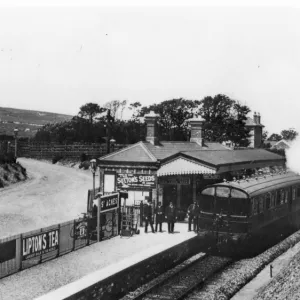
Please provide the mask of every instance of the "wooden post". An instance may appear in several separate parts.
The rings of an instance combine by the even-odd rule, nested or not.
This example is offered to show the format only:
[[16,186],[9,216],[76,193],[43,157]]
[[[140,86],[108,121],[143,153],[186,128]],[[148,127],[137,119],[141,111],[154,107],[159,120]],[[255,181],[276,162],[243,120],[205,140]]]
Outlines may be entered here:
[[98,200],[98,206],[97,221],[97,241],[100,242],[101,238],[101,222],[100,224],[101,220],[101,198],[99,195]]
[[270,268],[270,276],[272,279],[272,274],[273,276],[272,271],[273,267],[271,263]]

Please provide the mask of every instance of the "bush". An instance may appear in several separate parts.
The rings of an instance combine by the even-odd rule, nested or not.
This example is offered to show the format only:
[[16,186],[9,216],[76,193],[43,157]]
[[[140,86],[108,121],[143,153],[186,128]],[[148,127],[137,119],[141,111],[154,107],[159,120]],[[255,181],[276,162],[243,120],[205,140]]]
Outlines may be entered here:
[[4,164],[8,163],[9,164],[16,163],[16,159],[13,153],[8,153],[6,154],[0,154],[0,164]]
[[19,180],[21,179],[19,174],[17,172],[16,174],[15,172],[14,177],[17,181],[21,181]]
[[88,160],[88,157],[86,153],[82,153],[80,156],[80,162],[84,162],[84,161]]
[[4,186],[4,184],[2,180],[0,178],[0,188],[3,188]]
[[6,174],[3,175],[4,180],[8,181],[6,180],[8,180],[8,175]]
[[79,166],[80,170],[82,168],[85,170],[89,169],[90,165],[90,162],[89,161],[86,161],[82,162]]
[[59,155],[57,155],[53,157],[52,160],[52,164],[55,164],[56,163],[62,159],[63,159],[63,156]]

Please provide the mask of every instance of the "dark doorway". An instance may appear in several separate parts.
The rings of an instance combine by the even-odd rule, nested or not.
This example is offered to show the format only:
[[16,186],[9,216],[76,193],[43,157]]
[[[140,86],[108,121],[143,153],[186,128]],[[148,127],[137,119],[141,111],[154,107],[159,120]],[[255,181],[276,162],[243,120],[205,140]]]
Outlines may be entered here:
[[187,210],[188,206],[193,203],[193,192],[192,185],[181,185],[180,205],[181,209],[186,210]]
[[163,190],[163,206],[166,207],[168,206],[170,202],[173,202],[173,205],[176,206],[177,198],[177,185],[164,185]]

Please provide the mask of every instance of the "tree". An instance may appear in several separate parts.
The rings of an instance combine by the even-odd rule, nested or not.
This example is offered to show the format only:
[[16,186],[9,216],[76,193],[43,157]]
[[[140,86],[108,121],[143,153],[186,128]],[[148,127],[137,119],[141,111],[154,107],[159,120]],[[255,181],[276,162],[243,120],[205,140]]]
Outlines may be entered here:
[[268,139],[268,141],[279,141],[283,138],[280,134],[274,133],[273,134],[272,133]]
[[86,103],[86,104],[80,107],[80,110],[78,114],[81,118],[86,118],[89,120],[90,124],[93,124],[93,121],[94,117],[106,111],[106,108],[103,108],[98,105],[99,104],[93,103]]
[[188,125],[186,120],[193,117],[197,110],[200,103],[200,101],[187,100],[182,98],[167,100],[162,102],[158,104],[154,104],[146,107],[142,107],[138,116],[142,117],[143,116],[151,111],[153,111],[159,115],[158,119],[158,123],[160,134],[160,138],[166,140],[175,140],[173,141],[187,140],[188,136]]
[[263,129],[262,138],[263,143],[264,142],[268,139],[268,135],[269,135],[268,131],[264,130]]
[[289,129],[287,130],[283,130],[282,129],[281,134],[283,138],[283,139],[291,141],[295,139],[298,135],[298,132],[293,129]]
[[205,140],[217,142],[231,141],[238,146],[244,147],[249,145],[249,138],[250,136],[249,129],[245,126],[246,116],[250,111],[249,107],[229,98],[225,95],[220,94],[213,97],[209,96],[204,98],[201,102],[201,106],[199,110],[199,113],[205,120],[203,131]]
[[109,102],[107,102],[104,106],[105,108],[110,110],[110,113],[113,118],[117,119],[121,119],[123,118],[123,114],[124,110],[125,109],[127,104],[127,100],[119,101],[121,100],[113,100]]

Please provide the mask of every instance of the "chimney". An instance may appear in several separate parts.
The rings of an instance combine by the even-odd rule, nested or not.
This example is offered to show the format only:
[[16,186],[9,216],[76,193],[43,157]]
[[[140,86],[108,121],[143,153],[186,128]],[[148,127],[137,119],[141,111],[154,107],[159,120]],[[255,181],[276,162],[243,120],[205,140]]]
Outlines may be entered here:
[[159,140],[158,141],[157,123],[157,119],[159,116],[159,115],[154,113],[154,111],[150,111],[150,113],[144,116],[147,127],[146,141],[147,141],[154,145],[158,144]]
[[257,124],[261,124],[261,117],[259,111],[257,114]]
[[258,120],[257,121],[257,116],[256,112],[254,112],[253,119],[254,123],[257,124]]
[[196,117],[198,118],[192,118],[187,120],[187,122],[189,122],[191,129],[191,133],[190,142],[195,142],[202,146],[203,144],[202,133],[202,129],[204,121],[204,119],[200,117]]

